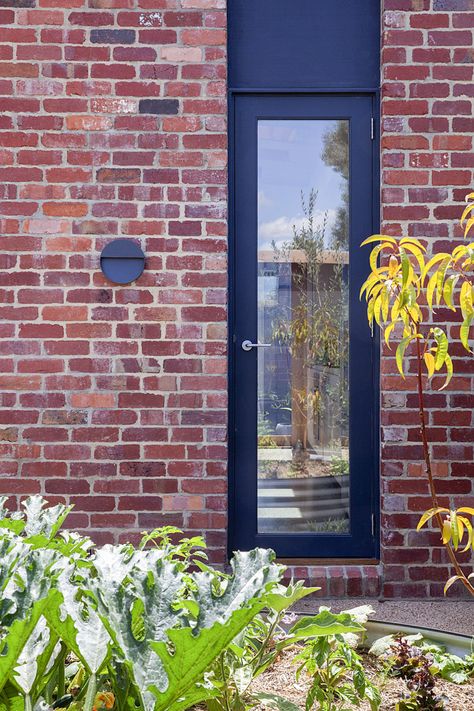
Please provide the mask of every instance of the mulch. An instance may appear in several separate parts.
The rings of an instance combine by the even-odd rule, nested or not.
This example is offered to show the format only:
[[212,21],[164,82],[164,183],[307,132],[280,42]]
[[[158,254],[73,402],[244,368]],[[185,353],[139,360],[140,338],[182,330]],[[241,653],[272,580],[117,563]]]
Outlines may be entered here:
[[[269,692],[280,695],[295,704],[301,709],[305,709],[305,700],[309,682],[302,674],[297,683],[295,679],[296,665],[292,662],[296,652],[290,649],[284,651],[274,665],[252,683],[251,689],[256,692]],[[388,676],[384,673],[382,664],[372,655],[362,654],[366,673],[370,680],[377,685],[381,693],[382,699],[380,711],[394,711],[396,702],[408,691],[404,680]],[[437,694],[444,695],[446,699],[445,706],[450,711],[474,711],[474,678],[461,686],[438,678],[436,684]],[[364,711],[370,711],[370,705],[365,702],[359,707]],[[254,708],[262,711],[269,708],[263,705],[259,705]]]

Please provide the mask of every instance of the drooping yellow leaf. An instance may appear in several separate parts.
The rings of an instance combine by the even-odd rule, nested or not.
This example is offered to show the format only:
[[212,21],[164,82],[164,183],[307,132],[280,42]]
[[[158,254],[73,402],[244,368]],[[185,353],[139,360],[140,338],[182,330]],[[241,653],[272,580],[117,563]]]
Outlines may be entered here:
[[[425,260],[422,251],[416,246],[408,242],[404,242],[403,247],[414,255],[418,263],[420,270],[420,274],[422,274],[424,270],[425,266]],[[400,244],[402,244],[403,240],[402,241]]]
[[[376,272],[372,272],[363,284],[359,293],[359,298],[362,298],[362,296],[365,291],[370,292],[371,288],[377,283],[381,280],[381,275],[379,274],[379,270],[374,271]],[[368,292],[367,295],[368,297]]]
[[460,339],[463,346],[466,350],[470,352],[469,343],[469,337],[470,327],[474,316],[470,316],[465,318],[460,328]]
[[431,311],[433,308],[433,297],[437,279],[437,273],[434,273],[430,278],[426,290],[426,297],[428,305]]
[[386,327],[384,332],[384,336],[385,342],[388,348],[390,349],[390,336],[395,326],[395,322],[391,321]]
[[413,335],[409,335],[403,338],[399,344],[396,351],[396,361],[398,369],[403,378],[405,378],[403,367],[403,360],[405,353],[407,347],[411,341],[417,338],[422,337],[418,334]]
[[384,235],[379,234],[375,234],[370,236],[363,241],[360,246],[364,246],[371,243],[379,241],[381,242],[384,241],[394,245],[398,244],[395,238]]
[[462,262],[462,268],[466,270],[474,265],[474,245],[469,245],[465,252],[466,259]]
[[460,305],[462,314],[465,319],[470,316],[474,315],[472,288],[470,283],[467,280],[462,283],[460,294]]
[[439,507],[430,509],[423,513],[417,526],[418,532],[422,528],[424,524],[434,516],[438,514],[445,513],[449,513],[449,509],[442,507]]
[[465,245],[460,245],[453,249],[452,256],[455,262],[459,260],[460,258],[466,254],[469,248],[469,246]]
[[384,286],[384,282],[380,282],[378,283],[374,283],[369,289],[367,293],[368,298],[374,298],[380,293]]
[[448,351],[448,340],[446,335],[442,329],[438,327],[432,329],[433,333],[437,346],[435,356],[435,369],[439,370],[445,362]]
[[453,291],[459,279],[459,275],[451,275],[446,279],[443,290],[443,297],[446,304],[451,310],[455,311],[456,309],[453,303],[452,294],[453,296]]
[[381,297],[379,294],[374,300],[374,310],[373,312],[376,323],[380,326],[381,324],[380,317],[381,313],[381,309],[382,303]]
[[367,316],[369,324],[371,328],[373,323],[374,307],[374,301],[373,299],[368,302],[367,312]]
[[410,341],[410,337],[408,336],[403,338],[397,347],[396,354],[396,361],[397,367],[402,377],[405,378],[405,375],[403,369],[403,360],[406,349]]
[[445,359],[445,363],[447,371],[447,375],[446,379],[444,383],[441,387],[440,390],[441,390],[445,389],[448,385],[453,375],[453,366],[451,357],[447,354],[446,353]]
[[414,246],[423,252],[426,252],[426,249],[418,239],[410,237],[404,237],[400,240],[399,244],[402,246],[405,246],[409,244]]
[[[466,528],[467,534],[467,542],[465,546],[462,550],[462,552],[467,552],[471,548],[473,541],[473,535],[474,531],[471,522],[466,518],[458,515],[458,521],[462,522],[463,526]],[[459,514],[459,509],[458,512]]]
[[[467,220],[464,230],[464,237],[466,238],[471,228],[473,227],[474,223],[474,217],[471,217],[471,218]],[[474,208],[474,204],[473,206],[472,204],[471,209]]]
[[451,509],[450,514],[451,536],[454,549],[457,550],[459,542],[459,531],[456,511]]
[[400,250],[400,256],[402,268],[402,288],[408,285],[411,280],[409,279],[410,275],[410,262],[408,257],[406,253],[402,247]]
[[466,513],[472,516],[474,516],[474,508],[470,507],[461,507],[457,509],[458,513]]
[[449,542],[451,538],[451,527],[450,520],[446,519],[443,524],[442,535],[442,542],[445,544]]
[[389,305],[389,294],[387,289],[383,288],[381,291],[381,302],[382,316],[383,322],[386,322],[388,317]]
[[473,202],[469,202],[464,209],[460,219],[460,224],[462,225],[465,221],[469,214],[474,208],[474,204]]
[[437,276],[436,285],[436,302],[438,306],[440,304],[441,298],[443,292],[444,282],[447,270],[451,261],[451,257],[448,257],[441,262],[436,272]]
[[372,270],[374,273],[377,269],[377,262],[378,256],[382,249],[383,249],[383,245],[379,244],[372,249],[369,258],[369,263]]
[[423,358],[428,371],[428,377],[430,378],[433,376],[435,368],[435,360],[433,356],[430,352],[425,352]]
[[461,216],[460,220],[460,224],[462,225],[471,211],[474,209],[474,202],[472,202],[474,194],[474,193],[470,193],[465,197],[465,201],[467,204]]
[[435,264],[437,264],[447,258],[451,258],[449,257],[452,256],[447,253],[438,253],[431,258],[426,264],[422,276],[422,281],[423,283],[428,273]]
[[444,587],[444,595],[446,595],[446,594],[449,589],[456,581],[461,579],[462,578],[458,575],[453,575],[455,576],[450,577],[446,583]]
[[422,321],[423,319],[422,313],[420,308],[418,304],[416,302],[412,307],[408,309],[410,315],[413,320],[418,323]]

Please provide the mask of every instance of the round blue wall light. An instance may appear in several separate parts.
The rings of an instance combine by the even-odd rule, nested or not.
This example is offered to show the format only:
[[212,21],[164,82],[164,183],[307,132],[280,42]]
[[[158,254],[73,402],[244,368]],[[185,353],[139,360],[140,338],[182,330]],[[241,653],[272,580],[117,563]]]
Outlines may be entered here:
[[145,256],[139,245],[128,239],[116,239],[106,245],[101,253],[100,260],[101,269],[106,278],[112,282],[118,284],[127,284],[134,281],[140,277],[144,270],[145,264]]

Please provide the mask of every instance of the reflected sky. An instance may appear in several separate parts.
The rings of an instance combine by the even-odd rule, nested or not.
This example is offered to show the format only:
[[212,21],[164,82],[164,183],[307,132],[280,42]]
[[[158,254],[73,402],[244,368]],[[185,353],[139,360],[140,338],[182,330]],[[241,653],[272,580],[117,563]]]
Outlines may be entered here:
[[312,188],[318,192],[315,209],[315,223],[320,225],[327,214],[326,244],[330,243],[331,225],[334,221],[337,208],[341,206],[341,186],[343,179],[334,169],[326,165],[321,158],[323,147],[323,135],[338,125],[336,120],[272,120],[258,121],[258,221],[259,249],[270,249],[273,240],[279,245],[291,239],[293,234],[292,224],[298,229],[305,222],[301,202],[301,190],[307,198]]

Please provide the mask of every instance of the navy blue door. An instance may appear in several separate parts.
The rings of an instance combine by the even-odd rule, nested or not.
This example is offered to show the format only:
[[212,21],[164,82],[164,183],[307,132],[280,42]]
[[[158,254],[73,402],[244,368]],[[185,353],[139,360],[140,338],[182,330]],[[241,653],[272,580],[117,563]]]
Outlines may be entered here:
[[272,547],[280,558],[373,558],[377,556],[378,404],[377,345],[370,332],[358,293],[367,271],[367,255],[358,244],[374,230],[374,132],[373,95],[241,94],[232,96],[231,180],[232,234],[231,302],[232,318],[231,389],[230,548]]

